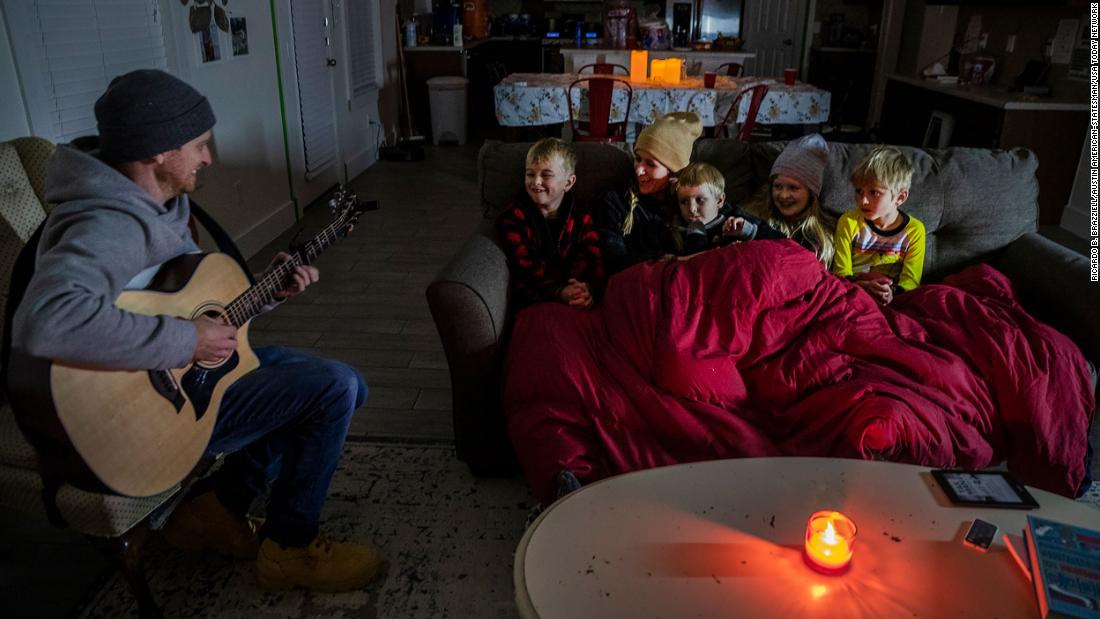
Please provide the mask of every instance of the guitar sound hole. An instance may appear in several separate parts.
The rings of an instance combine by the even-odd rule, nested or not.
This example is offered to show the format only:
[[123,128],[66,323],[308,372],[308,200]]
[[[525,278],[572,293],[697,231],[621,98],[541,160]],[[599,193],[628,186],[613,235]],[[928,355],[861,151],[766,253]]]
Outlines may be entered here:
[[[221,307],[213,306],[208,306],[204,308],[199,308],[195,315],[197,317],[201,316],[207,318],[224,325],[231,325],[231,323]],[[224,358],[214,362],[208,362],[200,361],[195,363],[195,367],[210,369],[217,368],[224,364],[227,358]]]

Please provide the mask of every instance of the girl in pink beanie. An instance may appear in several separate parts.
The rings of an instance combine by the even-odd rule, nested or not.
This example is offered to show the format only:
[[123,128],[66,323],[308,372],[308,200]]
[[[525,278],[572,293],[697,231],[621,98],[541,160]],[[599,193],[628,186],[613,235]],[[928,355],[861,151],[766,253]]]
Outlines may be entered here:
[[833,238],[836,223],[822,209],[820,201],[823,174],[828,160],[828,146],[820,134],[810,134],[789,143],[773,164],[768,183],[748,207],[748,211],[788,238],[795,240],[814,253],[826,267],[830,266],[835,254]]

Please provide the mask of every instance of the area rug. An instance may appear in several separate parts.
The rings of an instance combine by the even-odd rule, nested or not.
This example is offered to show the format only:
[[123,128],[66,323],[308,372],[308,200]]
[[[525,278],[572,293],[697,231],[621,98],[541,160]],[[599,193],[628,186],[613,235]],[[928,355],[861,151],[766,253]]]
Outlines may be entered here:
[[[513,556],[533,502],[522,479],[479,479],[472,476],[464,464],[455,459],[452,446],[378,443],[349,440],[326,505],[322,527],[337,539],[370,540],[381,547],[391,564],[383,578],[364,590],[345,594],[315,594],[304,591],[266,592],[256,588],[253,562],[234,562],[220,557],[187,555],[154,540],[150,550],[147,568],[152,591],[168,617],[291,619],[318,617],[341,619],[516,618],[512,579]],[[137,606],[120,574],[115,571],[79,615],[85,618],[137,617]],[[1100,482],[1079,500],[1100,508]]]
[[[381,548],[391,564],[382,579],[364,590],[345,594],[315,594],[304,591],[264,592],[254,585],[255,571],[253,562],[236,562],[209,555],[189,556],[154,540],[147,560],[151,588],[166,617],[267,618],[390,618],[397,619],[442,618],[516,618],[512,581],[512,559],[532,503],[522,479],[477,479],[454,455],[452,446],[389,444],[349,441],[326,503],[322,526],[335,539],[370,540]],[[137,608],[123,578],[115,573],[79,616],[89,618],[137,617]]]

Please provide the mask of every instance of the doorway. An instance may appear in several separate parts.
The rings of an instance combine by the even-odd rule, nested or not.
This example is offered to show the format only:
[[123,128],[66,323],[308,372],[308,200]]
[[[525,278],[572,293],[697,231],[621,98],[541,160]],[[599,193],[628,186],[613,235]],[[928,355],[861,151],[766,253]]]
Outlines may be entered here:
[[746,74],[764,77],[782,77],[785,68],[798,67],[802,54],[807,6],[806,0],[773,0],[765,2],[746,2],[742,21],[742,36],[745,42],[744,49],[756,53],[755,57],[746,68]]
[[[343,181],[340,147],[338,139],[335,100],[334,70],[337,64],[337,49],[333,44],[333,21],[331,6],[327,0],[295,0],[284,5],[288,11],[291,25],[292,62],[290,67],[294,88],[287,88],[287,98],[293,97],[297,105],[287,107],[288,135],[292,145],[299,139],[301,147],[301,168],[294,170],[293,178],[299,204],[308,204],[334,185]],[[291,115],[295,116],[296,123],[291,121]]]

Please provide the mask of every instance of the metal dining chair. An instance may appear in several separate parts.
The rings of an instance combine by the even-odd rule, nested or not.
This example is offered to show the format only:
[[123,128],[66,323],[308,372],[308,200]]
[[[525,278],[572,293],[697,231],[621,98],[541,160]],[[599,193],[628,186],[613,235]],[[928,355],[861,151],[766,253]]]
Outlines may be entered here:
[[728,63],[723,63],[716,68],[715,73],[722,74],[723,67],[725,69],[725,75],[731,77],[739,77],[743,75],[743,65],[735,62],[730,62]]
[[583,75],[586,69],[592,69],[592,73],[598,75],[615,75],[617,71],[621,71],[621,75],[629,75],[629,69],[624,65],[612,63],[593,63],[582,66],[576,73]]
[[736,123],[739,108],[744,97],[749,96],[750,102],[746,117],[737,134],[740,141],[749,143],[763,99],[767,95],[769,88],[767,84],[758,84],[741,91],[734,99],[722,123],[716,130],[716,136],[721,137],[730,137],[730,125]]
[[[633,88],[628,80],[609,76],[600,75],[589,77],[582,77],[572,82],[567,90],[567,105],[569,109],[569,118],[574,141],[588,142],[621,143],[626,141],[626,135],[632,102]],[[610,117],[614,92],[617,83],[626,90],[627,100],[623,120],[612,122]],[[578,89],[583,85],[587,91],[588,107],[588,121],[581,121],[574,115],[573,96],[574,89]]]

